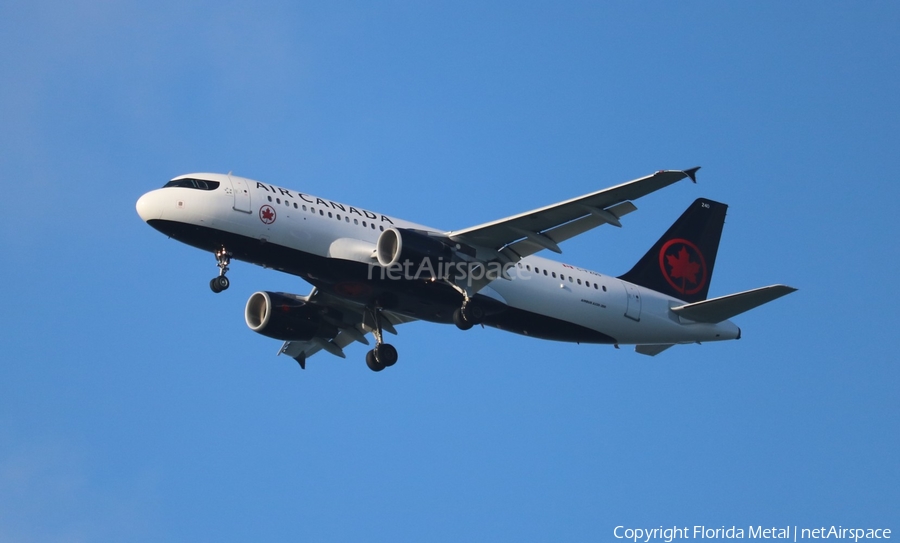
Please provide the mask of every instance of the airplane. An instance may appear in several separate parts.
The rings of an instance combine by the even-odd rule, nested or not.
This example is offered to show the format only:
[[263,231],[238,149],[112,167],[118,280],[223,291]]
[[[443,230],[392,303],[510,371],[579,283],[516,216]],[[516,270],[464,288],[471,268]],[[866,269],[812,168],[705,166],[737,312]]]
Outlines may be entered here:
[[728,319],[797,290],[778,284],[714,298],[707,298],[727,208],[725,204],[702,198],[695,200],[628,273],[615,277],[537,256],[542,250],[561,254],[560,243],[604,224],[621,227],[621,218],[637,209],[633,201],[684,179],[696,182],[697,167],[684,170],[667,170],[555,204],[480,225],[449,231],[431,228],[358,207],[230,174],[196,173],[179,176],[140,197],[135,206],[140,217],[152,227],[171,238],[214,254],[219,272],[210,282],[211,291],[219,294],[231,285],[227,275],[232,258],[301,277],[314,287],[309,295],[262,291],[251,294],[245,308],[245,321],[251,330],[283,342],[279,354],[290,356],[305,370],[307,359],[321,350],[345,359],[344,349],[355,342],[370,345],[367,335],[372,333],[376,345],[366,353],[366,365],[376,373],[398,362],[397,349],[385,341],[385,333],[397,334],[396,326],[416,320],[455,325],[465,331],[478,324],[541,339],[593,344],[634,345],[637,353],[654,356],[675,345],[740,339],[742,330]]

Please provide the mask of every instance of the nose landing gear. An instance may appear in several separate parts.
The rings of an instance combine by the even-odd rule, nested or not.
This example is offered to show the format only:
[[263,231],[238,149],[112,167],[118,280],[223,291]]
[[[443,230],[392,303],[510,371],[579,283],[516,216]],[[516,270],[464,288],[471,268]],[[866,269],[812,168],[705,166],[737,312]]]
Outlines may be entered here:
[[210,288],[215,293],[219,293],[225,290],[230,286],[230,282],[226,276],[228,270],[232,254],[223,247],[214,252],[217,262],[217,266],[219,269],[219,275],[210,281]]

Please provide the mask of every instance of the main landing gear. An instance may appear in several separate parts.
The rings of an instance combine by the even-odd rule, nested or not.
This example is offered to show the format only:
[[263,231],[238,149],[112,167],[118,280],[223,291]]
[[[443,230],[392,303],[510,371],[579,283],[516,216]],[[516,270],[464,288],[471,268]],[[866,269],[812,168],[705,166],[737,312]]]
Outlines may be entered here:
[[215,293],[219,293],[229,288],[230,282],[226,276],[228,270],[232,254],[223,247],[214,252],[217,262],[217,266],[219,269],[219,275],[210,281],[210,288]]
[[480,324],[483,320],[485,316],[484,308],[475,303],[470,299],[466,299],[461,307],[454,311],[453,318],[454,324],[461,330],[469,330],[475,325]]
[[376,307],[370,311],[375,324],[373,332],[376,340],[376,346],[366,354],[366,365],[373,371],[378,372],[387,367],[393,366],[398,361],[398,351],[391,345],[383,342],[383,333],[381,321],[382,317],[380,307]]

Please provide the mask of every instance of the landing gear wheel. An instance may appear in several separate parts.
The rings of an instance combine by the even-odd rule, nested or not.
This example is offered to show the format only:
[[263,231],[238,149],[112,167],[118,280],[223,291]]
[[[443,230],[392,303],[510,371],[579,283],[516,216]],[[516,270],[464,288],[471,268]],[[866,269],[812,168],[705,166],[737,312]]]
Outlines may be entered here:
[[213,280],[220,291],[223,291],[229,288],[230,282],[226,276],[222,275],[215,278]]
[[470,323],[475,324],[479,324],[483,321],[485,314],[483,307],[477,304],[469,302],[463,305],[461,309],[464,319]]
[[459,329],[464,331],[473,328],[474,324],[465,319],[462,309],[456,309],[453,314],[453,322]]
[[377,361],[384,367],[389,367],[395,364],[398,359],[398,351],[390,344],[381,343],[373,349],[374,355]]
[[370,370],[376,372],[380,372],[386,367],[376,359],[375,349],[371,349],[373,350],[368,351],[366,357],[366,363]]
[[230,285],[230,281],[224,276],[220,276],[213,278],[210,282],[210,286],[211,290],[215,293],[219,293],[227,289]]

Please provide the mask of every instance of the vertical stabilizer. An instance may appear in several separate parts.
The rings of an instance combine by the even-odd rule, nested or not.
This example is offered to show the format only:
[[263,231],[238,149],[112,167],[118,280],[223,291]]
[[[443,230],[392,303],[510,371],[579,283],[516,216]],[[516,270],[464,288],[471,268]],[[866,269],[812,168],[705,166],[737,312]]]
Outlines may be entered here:
[[695,201],[630,271],[620,277],[620,279],[690,302],[706,300],[728,205],[701,198]]

